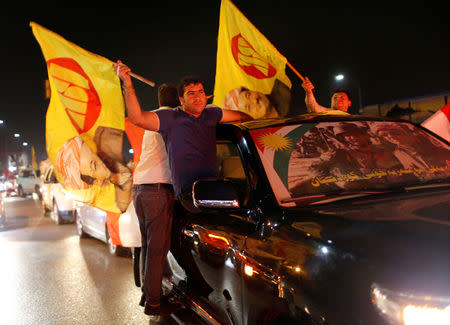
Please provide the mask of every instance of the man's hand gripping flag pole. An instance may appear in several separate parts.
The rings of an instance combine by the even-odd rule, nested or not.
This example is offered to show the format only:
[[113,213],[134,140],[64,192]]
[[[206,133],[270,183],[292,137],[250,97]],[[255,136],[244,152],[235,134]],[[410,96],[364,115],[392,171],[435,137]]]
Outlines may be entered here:
[[132,72],[129,72],[129,75],[134,78],[139,80],[153,87],[155,87],[155,82],[152,81],[147,79]]

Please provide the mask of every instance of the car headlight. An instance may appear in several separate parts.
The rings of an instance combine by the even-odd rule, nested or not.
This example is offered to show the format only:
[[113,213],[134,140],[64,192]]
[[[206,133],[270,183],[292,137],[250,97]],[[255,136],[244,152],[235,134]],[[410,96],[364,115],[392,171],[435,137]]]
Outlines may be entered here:
[[446,325],[450,324],[450,298],[442,297],[418,296],[406,293],[401,293],[382,288],[375,284],[371,288],[372,297],[372,301],[384,318],[394,325],[416,325],[423,324]]

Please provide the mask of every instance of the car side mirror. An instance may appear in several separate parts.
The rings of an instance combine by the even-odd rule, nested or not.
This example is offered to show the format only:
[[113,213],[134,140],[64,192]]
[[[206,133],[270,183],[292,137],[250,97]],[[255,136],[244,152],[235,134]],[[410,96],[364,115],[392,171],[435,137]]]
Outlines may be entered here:
[[238,193],[234,186],[230,181],[222,180],[199,180],[194,183],[193,188],[193,199],[194,205],[198,208],[240,208]]

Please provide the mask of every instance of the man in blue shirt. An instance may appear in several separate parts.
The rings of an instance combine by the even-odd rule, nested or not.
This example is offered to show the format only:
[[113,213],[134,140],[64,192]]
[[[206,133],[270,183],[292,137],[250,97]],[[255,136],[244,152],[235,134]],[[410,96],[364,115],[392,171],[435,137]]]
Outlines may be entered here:
[[[174,109],[161,109],[153,111],[142,111],[129,74],[130,69],[119,60],[115,65],[114,70],[123,82],[123,91],[128,117],[133,124],[150,131],[158,131],[164,139],[172,175],[172,182],[176,197],[187,210],[195,213],[196,209],[192,202],[192,186],[195,180],[217,178],[218,174],[218,168],[216,154],[216,127],[217,123],[225,122],[250,120],[251,116],[238,111],[228,110],[212,105],[207,105],[207,98],[204,88],[204,83],[201,79],[194,77],[185,77],[179,86],[178,91],[181,106]],[[152,309],[146,305],[148,313],[153,313]],[[188,279],[196,276],[190,272]],[[187,272],[193,268],[187,267]]]
[[179,198],[186,197],[191,191],[192,183],[199,179],[218,177],[218,169],[216,157],[215,131],[217,123],[236,121],[243,121],[253,119],[248,115],[239,111],[222,109],[214,105],[207,105],[207,97],[205,93],[203,80],[193,77],[184,78],[178,89],[181,107],[171,110],[142,111],[129,74],[130,69],[119,60],[115,66],[116,73],[123,82],[123,90],[128,116],[132,123],[147,130],[158,131],[164,139],[169,160],[175,194]]

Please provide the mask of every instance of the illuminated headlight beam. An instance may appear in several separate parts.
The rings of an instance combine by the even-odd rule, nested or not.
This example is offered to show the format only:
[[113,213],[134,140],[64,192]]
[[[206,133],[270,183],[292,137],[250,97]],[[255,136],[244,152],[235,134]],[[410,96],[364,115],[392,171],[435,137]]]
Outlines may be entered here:
[[389,319],[392,324],[405,325],[411,325],[428,324],[439,325],[450,324],[450,297],[420,297],[406,293],[401,293],[382,288],[375,284],[372,284],[372,301],[384,318]]

